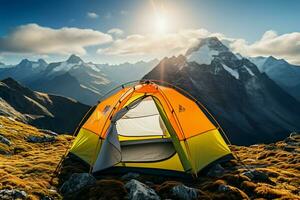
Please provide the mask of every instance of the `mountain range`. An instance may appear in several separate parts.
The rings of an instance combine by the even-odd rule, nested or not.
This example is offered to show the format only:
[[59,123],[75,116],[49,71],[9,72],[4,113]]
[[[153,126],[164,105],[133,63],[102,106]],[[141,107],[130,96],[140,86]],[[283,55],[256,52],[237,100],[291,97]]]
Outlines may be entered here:
[[[188,49],[185,55],[174,56],[169,58],[165,58],[160,61],[154,60],[148,62],[126,63],[117,65],[101,64],[95,64],[91,62],[84,62],[79,56],[71,55],[67,60],[60,62],[48,63],[42,59],[35,61],[23,60],[15,66],[7,66],[3,65],[0,69],[0,79],[12,77],[28,88],[39,92],[33,92],[37,94],[47,93],[56,95],[47,95],[57,99],[57,95],[69,97],[90,105],[95,104],[102,95],[117,85],[142,78],[163,80],[186,90],[207,107],[214,115],[228,134],[231,141],[236,144],[246,145],[261,142],[272,142],[286,137],[289,132],[300,129],[300,105],[299,100],[300,92],[300,67],[290,64],[284,60],[271,57],[259,57],[247,58],[233,52],[216,37],[202,39],[194,46]],[[18,116],[19,109],[6,109],[7,113]],[[22,111],[20,119],[28,121],[27,113]],[[1,106],[6,107],[11,106],[11,101],[2,101]],[[30,124],[36,124],[37,120],[30,119]],[[68,101],[76,102],[76,101],[68,99]],[[43,116],[50,116],[48,113]]]
[[249,58],[252,62],[256,64],[258,68],[261,72],[264,72],[273,80],[286,91],[300,101],[300,66],[290,64],[286,60],[282,59],[277,59],[272,56],[268,56],[270,57],[257,57]]
[[284,90],[263,71],[248,59],[233,53],[220,41],[215,37],[212,37],[199,40],[198,44],[187,50],[186,54],[175,57],[165,58],[150,72],[144,76],[144,79],[154,79],[166,81],[187,91],[208,108],[218,120],[230,139],[235,144],[242,144],[247,145],[262,142],[272,142],[286,137],[288,133],[300,129],[300,102]]
[[37,92],[31,90],[19,84],[18,82],[11,78],[8,78],[0,81],[0,115],[4,115],[21,122],[33,125],[42,129],[46,129],[54,131],[58,133],[73,133],[75,129],[85,113],[87,112],[90,107],[76,101],[72,99],[60,96],[54,95],[50,95],[45,93]]
[[141,61],[136,63],[124,63],[119,65],[99,64],[95,64],[91,62],[85,62],[79,57],[75,55],[71,55],[66,61],[50,63],[49,64],[42,59],[35,61],[30,61],[26,59],[23,60],[18,64],[14,66],[4,67],[0,68],[0,79],[11,77],[15,79],[24,85],[34,90],[49,93],[61,95],[73,98],[86,104],[92,105],[96,103],[102,95],[111,89],[120,84],[128,82],[128,81],[141,79],[143,75],[150,71],[159,61],[155,59],[148,62]]

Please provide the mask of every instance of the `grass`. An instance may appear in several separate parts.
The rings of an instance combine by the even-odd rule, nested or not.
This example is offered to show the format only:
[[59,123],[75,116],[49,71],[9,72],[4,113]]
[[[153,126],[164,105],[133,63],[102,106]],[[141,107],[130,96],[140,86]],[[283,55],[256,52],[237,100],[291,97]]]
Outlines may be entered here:
[[[222,165],[227,170],[223,176],[217,178],[213,178],[202,175],[196,180],[180,180],[172,178],[167,178],[148,176],[142,176],[138,178],[143,182],[149,181],[152,182],[151,186],[162,198],[172,198],[170,188],[181,183],[191,187],[197,188],[199,192],[199,199],[300,199],[300,136],[296,135],[292,141],[282,141],[272,144],[265,144],[253,145],[248,147],[240,146],[231,146],[231,148],[247,166],[267,174],[271,182],[252,181],[246,176],[241,174],[247,170],[236,159]],[[64,135],[57,136],[56,141],[52,143],[30,143],[25,140],[30,135],[41,136],[45,134],[33,127],[4,117],[0,117],[0,134],[8,139],[12,142],[11,146],[0,143],[0,189],[16,189],[23,190],[29,194],[28,199],[40,199],[41,197],[48,196],[58,200],[63,198],[59,193],[57,188],[73,173],[87,171],[86,167],[71,159],[67,159],[64,163],[60,176],[55,178],[50,182],[51,176],[61,157],[72,140],[72,136]],[[73,195],[65,198],[72,199],[122,199],[126,196],[127,192],[123,185],[126,183],[117,176],[112,175],[103,177],[94,185],[84,189]],[[219,189],[224,185],[228,186],[226,192]]]

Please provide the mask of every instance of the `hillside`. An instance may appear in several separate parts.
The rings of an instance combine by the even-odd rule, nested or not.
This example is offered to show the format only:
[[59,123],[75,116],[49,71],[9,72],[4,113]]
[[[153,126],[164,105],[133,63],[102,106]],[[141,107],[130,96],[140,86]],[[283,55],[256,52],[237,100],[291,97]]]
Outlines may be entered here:
[[[196,191],[197,199],[300,199],[300,172],[300,135],[294,134],[290,137],[278,143],[253,145],[249,147],[239,146],[231,146],[231,148],[240,158],[246,166],[246,168],[235,160],[214,167],[194,180],[181,180],[172,178],[132,174],[125,177],[107,176],[103,177],[92,184],[79,190],[75,190],[72,194],[64,196],[67,199],[123,199],[128,195],[128,191],[124,186],[132,177],[146,184],[150,187],[163,199],[169,198],[177,199],[171,191],[174,186],[183,184],[189,187],[196,188],[191,191]],[[50,183],[51,175],[64,152],[72,139],[71,136],[62,135],[56,136],[48,135],[29,125],[24,124],[5,117],[0,117],[0,197],[3,199],[12,199],[12,196],[22,199],[59,199],[63,198],[58,189],[70,176],[74,172],[85,172],[85,168],[73,160],[67,159],[62,168],[61,175]],[[42,139],[44,143],[33,143],[32,136]],[[255,176],[250,177],[248,169],[255,170]]]
[[75,129],[82,118],[89,108],[90,107],[74,100],[60,96],[52,95],[33,91],[21,85],[12,78],[8,78],[0,81],[0,115],[9,116],[18,120],[19,121],[30,124],[43,129],[48,129],[60,133],[72,133]]

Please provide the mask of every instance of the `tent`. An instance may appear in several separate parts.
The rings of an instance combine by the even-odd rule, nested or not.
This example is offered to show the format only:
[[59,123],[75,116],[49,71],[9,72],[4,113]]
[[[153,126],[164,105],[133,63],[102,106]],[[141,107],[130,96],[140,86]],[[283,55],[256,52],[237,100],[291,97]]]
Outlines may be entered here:
[[84,118],[78,128],[76,137],[70,150],[70,152],[78,157],[89,165],[93,173],[103,172],[109,170],[133,169],[147,171],[147,170],[164,174],[169,173],[182,173],[186,174],[197,175],[200,170],[212,163],[218,161],[232,153],[220,132],[221,128],[204,106],[182,90],[169,85],[154,81],[147,80],[128,85],[124,85],[91,109]]

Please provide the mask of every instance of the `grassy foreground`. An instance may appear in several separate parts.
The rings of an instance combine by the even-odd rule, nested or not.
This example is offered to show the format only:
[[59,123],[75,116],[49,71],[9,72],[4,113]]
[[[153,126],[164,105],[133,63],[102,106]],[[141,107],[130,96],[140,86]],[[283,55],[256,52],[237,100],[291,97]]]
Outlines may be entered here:
[[[249,147],[237,146],[231,146],[232,150],[237,153],[241,159],[248,167],[264,173],[269,177],[269,181],[253,180],[243,174],[247,169],[234,160],[223,165],[225,171],[220,176],[214,177],[204,175],[193,181],[178,180],[167,178],[143,176],[141,175],[138,179],[143,182],[151,181],[150,186],[163,198],[170,198],[169,189],[180,182],[188,186],[199,189],[200,193],[199,199],[300,199],[300,138],[297,134],[293,139],[288,139],[272,144],[266,144],[253,145]],[[56,178],[50,184],[51,175],[64,152],[72,139],[72,137],[67,135],[61,135],[56,137],[56,141],[47,143],[31,143],[26,140],[27,136],[41,136],[46,135],[37,129],[31,126],[4,117],[0,117],[0,135],[10,140],[11,144],[9,145],[0,142],[0,190],[5,189],[16,189],[25,191],[28,195],[27,199],[40,199],[47,196],[53,199],[63,199],[57,190],[72,172],[77,172],[84,169],[71,162],[63,169],[61,178]],[[121,199],[125,197],[127,192],[124,186],[125,181],[119,177],[109,176],[98,180],[96,184],[79,192],[68,198],[79,199],[113,199]],[[229,189],[223,191],[219,189],[221,185],[226,185]]]

